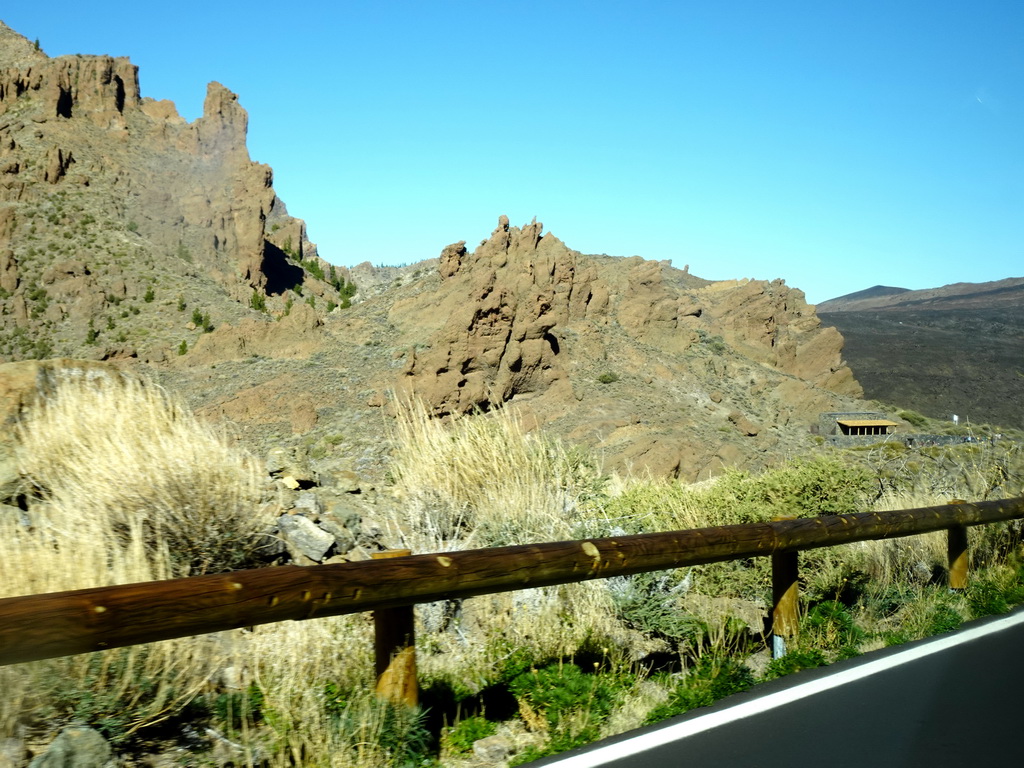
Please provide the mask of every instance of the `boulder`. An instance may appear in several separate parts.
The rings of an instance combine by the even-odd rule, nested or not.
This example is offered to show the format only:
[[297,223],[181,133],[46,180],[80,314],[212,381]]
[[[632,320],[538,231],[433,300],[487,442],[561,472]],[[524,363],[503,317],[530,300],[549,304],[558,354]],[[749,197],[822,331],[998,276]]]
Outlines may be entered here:
[[278,527],[282,537],[290,549],[313,561],[321,562],[326,554],[336,543],[335,539],[331,534],[319,527],[312,521],[301,515],[283,515],[278,520]]
[[64,728],[43,754],[36,757],[29,763],[29,768],[103,768],[114,765],[114,757],[112,748],[99,732],[91,728],[83,726],[71,726]]

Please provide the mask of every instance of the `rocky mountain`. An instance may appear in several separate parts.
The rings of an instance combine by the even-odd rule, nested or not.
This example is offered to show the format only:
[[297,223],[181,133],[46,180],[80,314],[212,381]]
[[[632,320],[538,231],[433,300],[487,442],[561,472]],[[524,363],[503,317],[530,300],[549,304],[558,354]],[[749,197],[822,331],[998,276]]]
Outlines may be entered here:
[[296,442],[323,459],[346,456],[358,473],[379,473],[382,445],[396,402],[410,396],[421,398],[439,417],[511,407],[529,428],[541,428],[598,452],[607,467],[694,479],[711,475],[727,465],[763,466],[809,447],[819,411],[862,410],[860,387],[841,359],[842,338],[834,329],[823,328],[801,292],[778,281],[707,281],[662,262],[580,254],[534,222],[515,228],[502,216],[494,232],[471,253],[462,241],[444,248],[436,265],[414,269],[385,290],[321,319],[306,305],[261,335],[249,319],[205,335],[192,351],[159,368],[161,378],[174,389],[189,393],[197,410],[230,421],[252,442]]
[[[823,327],[801,292],[778,281],[707,281],[665,262],[580,254],[533,222],[517,228],[502,216],[492,234],[471,251],[462,241],[443,248],[439,257],[401,268],[334,268],[319,258],[301,220],[291,217],[273,190],[271,168],[250,161],[245,145],[247,116],[233,93],[217,83],[210,84],[202,117],[188,124],[172,105],[140,95],[136,69],[127,59],[98,56],[47,57],[21,36],[0,25],[0,362],[31,358],[120,359],[155,376],[209,417],[226,421],[259,451],[285,444],[317,460],[381,478],[385,468],[386,436],[397,402],[420,397],[438,417],[504,408],[514,408],[525,423],[597,451],[607,467],[696,480],[730,465],[763,466],[812,446],[811,431],[820,411],[863,410],[862,390],[842,358],[843,338],[833,327]],[[354,281],[361,287],[349,308]]]
[[914,291],[880,286],[820,303],[816,308],[823,322],[839,330],[847,342],[844,354],[868,397],[890,403],[897,403],[935,418],[951,418],[952,413],[975,422],[1020,428],[1024,425],[1024,277],[977,284],[959,283],[932,289]]
[[[273,189],[271,168],[251,161],[246,146],[247,115],[232,92],[216,82],[209,84],[202,117],[188,124],[170,103],[140,96],[136,67],[128,59],[103,56],[65,56],[51,58],[0,22],[0,299],[0,354],[13,358],[59,355],[103,358],[136,356],[156,362],[193,343],[206,327],[247,315],[251,305],[279,313],[302,296],[342,304],[345,274],[331,273],[306,236],[304,222],[289,215]],[[147,303],[160,311],[141,313]]]

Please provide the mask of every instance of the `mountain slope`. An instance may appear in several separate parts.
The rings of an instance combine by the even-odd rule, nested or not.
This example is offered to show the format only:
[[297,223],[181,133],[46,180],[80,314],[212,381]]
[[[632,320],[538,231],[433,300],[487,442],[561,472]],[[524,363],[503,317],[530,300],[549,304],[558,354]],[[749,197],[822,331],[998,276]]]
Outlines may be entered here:
[[[443,248],[440,257],[397,270],[361,266],[339,271],[319,259],[301,220],[290,217],[273,190],[271,168],[251,161],[245,146],[247,116],[231,91],[210,83],[202,117],[187,124],[171,104],[141,97],[136,69],[128,59],[99,56],[47,57],[10,29],[0,28],[0,361],[53,356],[135,360],[210,417],[230,422],[241,437],[261,449],[286,443],[379,477],[384,472],[387,433],[399,398],[419,397],[440,417],[504,408],[513,408],[530,428],[540,428],[599,452],[608,468],[700,479],[734,464],[757,468],[814,445],[810,433],[820,411],[862,410],[861,389],[842,359],[842,337],[821,324],[801,292],[778,281],[707,281],[664,262],[579,254],[535,222],[517,228],[504,219],[473,253],[461,242]],[[345,310],[353,274],[368,288]]]
[[821,411],[865,410],[857,383],[841,359],[842,338],[833,329],[823,328],[801,292],[776,281],[707,281],[662,262],[579,254],[534,223],[515,228],[503,217],[489,238],[471,254],[462,242],[445,247],[439,260],[411,267],[391,287],[321,321],[306,308],[275,326],[279,338],[257,337],[243,327],[221,327],[160,373],[165,383],[189,394],[195,407],[214,417],[230,419],[250,442],[300,442],[315,454],[347,460],[359,472],[378,477],[395,402],[410,396],[421,398],[439,417],[510,407],[530,429],[539,428],[593,450],[603,458],[606,468],[696,479],[714,474],[726,466],[762,467],[813,446],[812,427]]
[[251,302],[279,311],[302,290],[340,303],[337,287],[326,276],[329,265],[320,261],[305,234],[304,222],[289,216],[273,190],[271,168],[250,161],[245,144],[247,117],[233,93],[216,83],[209,84],[202,117],[190,124],[178,116],[173,104],[140,96],[137,69],[128,59],[103,56],[64,56],[51,59],[0,22],[0,300],[0,354],[9,359],[56,355],[98,357],[137,356],[152,360],[165,359],[184,342],[191,347],[203,329],[187,328],[195,311],[208,321],[191,324],[206,327],[245,316]]
[[822,322],[837,328],[846,340],[845,356],[868,397],[908,407],[935,418],[951,418],[952,414],[975,421],[1020,428],[1024,422],[1024,278],[1013,278],[982,284],[961,283],[932,289],[867,296],[852,294],[817,305]]

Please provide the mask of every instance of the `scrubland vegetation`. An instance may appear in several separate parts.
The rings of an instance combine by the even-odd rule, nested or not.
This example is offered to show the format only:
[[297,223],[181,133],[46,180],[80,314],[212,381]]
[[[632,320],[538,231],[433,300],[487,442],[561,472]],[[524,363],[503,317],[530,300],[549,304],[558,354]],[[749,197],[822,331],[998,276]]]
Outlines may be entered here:
[[[944,584],[945,540],[942,534],[808,551],[801,555],[803,614],[799,644],[785,658],[772,662],[765,651],[763,618],[770,599],[770,572],[762,558],[419,606],[417,633],[423,709],[414,711],[380,702],[373,695],[372,628],[367,614],[287,623],[0,669],[0,737],[52,733],[72,720],[91,724],[124,753],[177,750],[183,764],[342,766],[457,765],[469,759],[475,740],[494,735],[516,764],[698,707],[772,677],[947,630],[1024,600],[1020,522],[971,529],[972,583],[964,593],[951,594]],[[700,486],[607,476],[590,456],[535,433],[527,434],[507,412],[438,423],[413,403],[401,410],[394,433],[391,502],[381,507],[388,545],[426,552],[748,522],[780,514],[817,515],[1020,495],[1024,468],[1019,441],[1005,440],[912,450],[893,443],[799,456],[760,476],[734,470]],[[0,596],[27,594],[246,567],[267,524],[268,493],[259,464],[152,384],[103,377],[66,383],[19,427],[18,460],[32,497],[23,519],[0,518]]]

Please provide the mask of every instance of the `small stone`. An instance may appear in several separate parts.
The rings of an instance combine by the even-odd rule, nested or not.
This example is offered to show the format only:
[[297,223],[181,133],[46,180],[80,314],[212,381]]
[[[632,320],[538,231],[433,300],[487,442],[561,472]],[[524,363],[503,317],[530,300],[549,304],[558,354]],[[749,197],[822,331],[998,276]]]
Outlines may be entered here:
[[12,456],[4,458],[0,458],[0,500],[5,500],[10,498],[16,493],[20,483],[20,475],[17,460]]
[[266,469],[268,473],[272,475],[281,473],[293,463],[293,457],[288,449],[279,447],[269,450],[266,461]]
[[324,515],[319,522],[319,526],[334,537],[337,545],[338,552],[346,552],[355,546],[355,537],[351,531],[343,522],[333,515]]
[[343,470],[335,474],[335,487],[340,491],[347,493],[361,493],[361,485],[359,476],[354,472],[350,470]]

